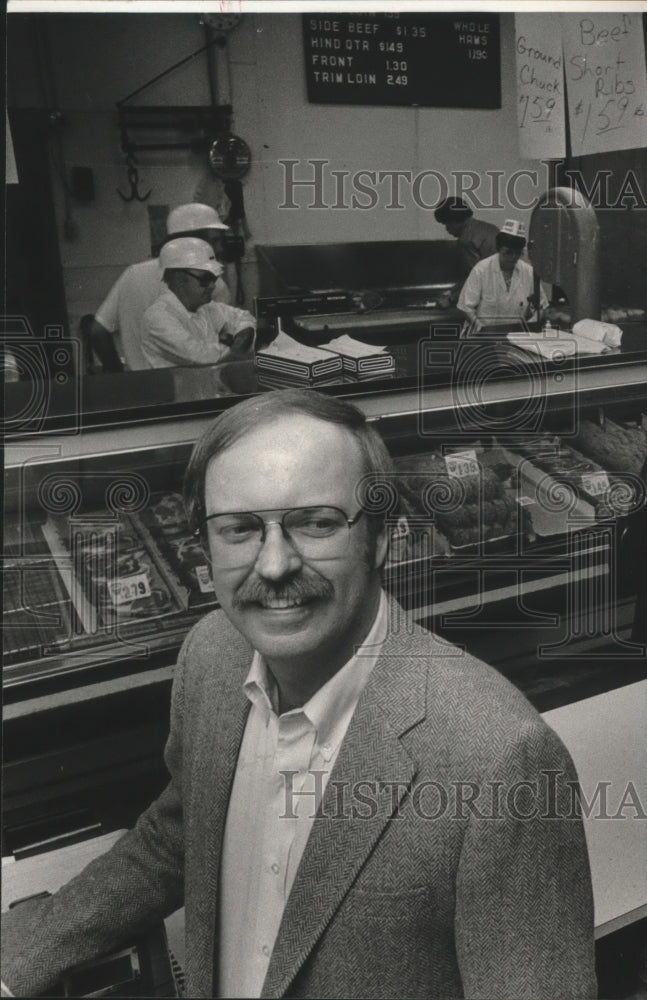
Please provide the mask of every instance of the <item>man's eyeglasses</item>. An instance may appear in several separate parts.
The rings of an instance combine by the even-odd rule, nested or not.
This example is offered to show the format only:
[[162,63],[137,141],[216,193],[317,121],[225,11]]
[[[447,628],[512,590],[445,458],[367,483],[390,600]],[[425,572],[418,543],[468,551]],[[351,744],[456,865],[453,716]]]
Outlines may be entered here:
[[197,273],[187,269],[182,269],[183,273],[187,274],[196,280],[200,286],[206,288],[211,284],[215,284],[217,280],[216,276],[210,272],[205,271],[201,271]]
[[345,553],[350,529],[359,520],[363,513],[361,509],[350,519],[342,509],[331,506],[317,506],[250,512],[215,513],[204,518],[196,531],[197,536],[207,524],[212,558],[216,565],[232,568],[254,563],[264,543],[268,524],[280,524],[283,535],[303,557],[317,559],[338,558]]

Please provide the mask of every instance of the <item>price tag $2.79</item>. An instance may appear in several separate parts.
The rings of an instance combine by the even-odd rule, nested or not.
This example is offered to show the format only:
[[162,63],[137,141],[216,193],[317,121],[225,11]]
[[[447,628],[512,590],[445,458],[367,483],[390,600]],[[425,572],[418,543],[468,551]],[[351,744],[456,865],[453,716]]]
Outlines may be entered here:
[[119,577],[113,580],[107,582],[108,591],[113,605],[117,607],[127,604],[138,598],[150,596],[151,592],[150,583],[148,573],[143,572],[126,577]]

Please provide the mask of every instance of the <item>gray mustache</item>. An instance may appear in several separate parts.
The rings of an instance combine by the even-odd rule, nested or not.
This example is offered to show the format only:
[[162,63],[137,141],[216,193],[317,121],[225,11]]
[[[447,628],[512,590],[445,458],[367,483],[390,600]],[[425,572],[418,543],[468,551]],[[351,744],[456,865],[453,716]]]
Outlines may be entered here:
[[233,603],[235,607],[241,608],[248,604],[264,604],[269,600],[302,601],[320,598],[332,598],[334,591],[333,585],[323,577],[319,578],[315,577],[311,578],[301,575],[287,581],[281,581],[275,585],[270,582],[259,579],[247,579],[239,588],[234,598]]

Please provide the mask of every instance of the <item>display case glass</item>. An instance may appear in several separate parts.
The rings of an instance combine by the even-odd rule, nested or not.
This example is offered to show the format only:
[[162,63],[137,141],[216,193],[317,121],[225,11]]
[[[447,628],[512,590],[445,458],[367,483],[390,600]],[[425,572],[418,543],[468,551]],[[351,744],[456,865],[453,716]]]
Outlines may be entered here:
[[[393,347],[402,364],[397,379],[329,384],[322,391],[345,395],[362,408],[386,438],[397,470],[382,489],[368,490],[362,501],[386,515],[392,543],[384,584],[425,625],[498,666],[543,709],[637,677],[643,667],[642,648],[631,639],[634,594],[617,575],[623,530],[646,505],[640,472],[646,457],[647,360],[640,347],[645,328],[629,329],[624,350],[582,363],[534,358],[497,338],[476,343],[434,338]],[[138,398],[131,376],[116,376],[130,409],[110,419],[99,392],[81,415],[86,426],[73,426],[52,398],[39,435],[15,427],[6,451],[5,534],[4,688],[9,700],[172,665],[183,636],[198,617],[217,604],[206,555],[185,520],[181,497],[183,472],[193,443],[218,410],[240,398],[232,391],[210,396],[217,375],[205,369],[194,384],[178,370],[173,374],[173,400]],[[249,371],[238,387],[257,390]]]

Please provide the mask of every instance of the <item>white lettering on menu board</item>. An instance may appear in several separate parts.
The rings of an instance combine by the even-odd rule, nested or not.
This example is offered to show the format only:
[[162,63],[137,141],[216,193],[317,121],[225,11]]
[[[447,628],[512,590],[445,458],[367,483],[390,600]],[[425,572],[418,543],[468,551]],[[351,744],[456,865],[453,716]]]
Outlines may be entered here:
[[440,14],[384,13],[353,16],[343,15],[327,17],[303,16],[304,46],[308,99],[314,102],[439,106],[500,107],[500,92],[498,15],[474,18]]
[[609,151],[647,146],[647,75],[645,61],[645,49],[641,13],[614,13],[561,14],[564,39],[565,70],[572,155],[576,156]]
[[520,156],[526,158],[560,158],[566,156],[564,82],[561,28],[558,16],[516,13],[515,18],[515,36],[517,95],[517,116]]

